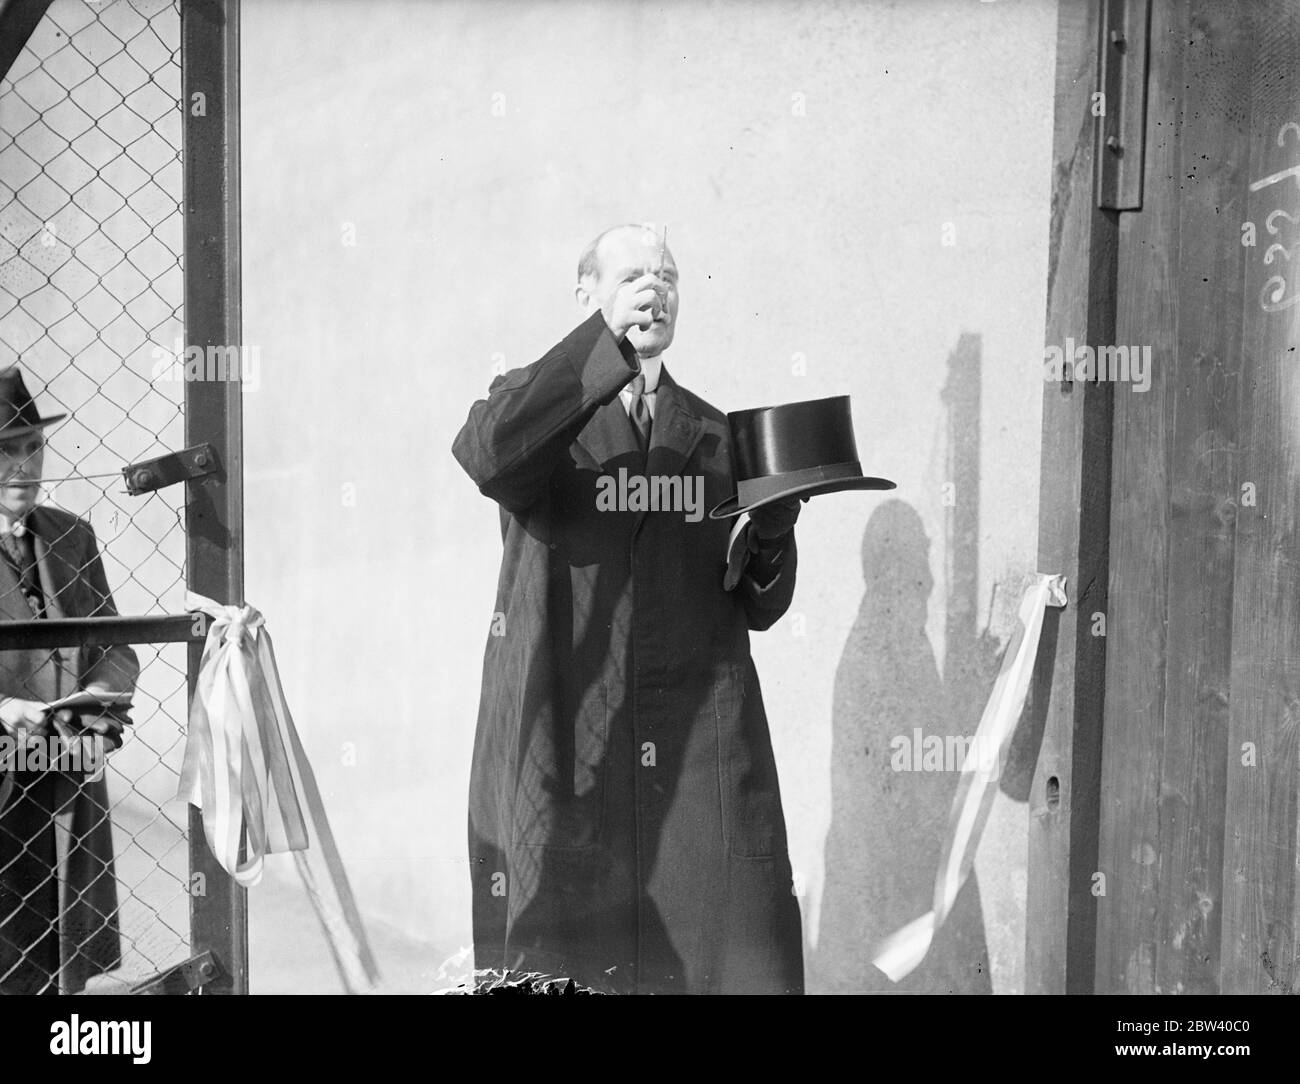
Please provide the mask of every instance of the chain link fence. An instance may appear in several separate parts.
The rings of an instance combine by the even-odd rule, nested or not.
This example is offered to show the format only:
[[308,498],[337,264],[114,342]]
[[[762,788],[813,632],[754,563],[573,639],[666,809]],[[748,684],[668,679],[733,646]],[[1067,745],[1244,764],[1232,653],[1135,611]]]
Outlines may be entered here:
[[[47,603],[79,618],[119,611],[134,615],[182,612],[185,581],[184,486],[135,497],[125,495],[121,466],[179,449],[184,445],[184,387],[173,364],[183,337],[180,14],[176,0],[55,0],[0,85],[0,369],[18,365],[42,415],[67,412],[69,418],[47,429],[40,503],[48,515],[28,517],[50,563],[75,565],[66,583],[38,568]],[[139,673],[124,743],[108,760],[104,786],[68,774],[10,772],[17,785],[0,819],[0,990],[54,991],[116,991],[186,958],[189,953],[189,877],[186,807],[174,800],[183,750],[186,709],[186,645],[136,645]],[[2,653],[0,672],[22,688],[0,688],[0,694],[47,701],[52,687],[66,693],[99,666],[129,667],[123,648]],[[94,590],[95,568],[72,521],[48,509],[63,510],[91,524],[97,540],[109,602]]]

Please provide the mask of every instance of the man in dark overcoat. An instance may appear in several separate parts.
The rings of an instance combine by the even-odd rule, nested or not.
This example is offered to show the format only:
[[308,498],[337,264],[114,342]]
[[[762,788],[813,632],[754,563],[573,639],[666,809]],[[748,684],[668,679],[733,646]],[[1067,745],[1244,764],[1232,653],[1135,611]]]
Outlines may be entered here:
[[470,786],[469,835],[476,968],[562,977],[608,992],[803,992],[802,936],[774,755],[749,636],[772,627],[791,603],[795,580],[797,499],[757,508],[729,551],[730,520],[713,520],[705,513],[736,492],[727,416],[671,378],[662,358],[674,335],[678,310],[677,269],[662,237],[646,226],[607,229],[582,255],[575,294],[587,317],[538,361],[497,377],[454,441],[453,453],[482,492],[499,504],[504,550],[485,658]]
[[[124,708],[49,709],[48,704],[83,689],[109,699],[132,693],[139,671],[137,655],[129,646],[12,649],[0,653],[0,720],[6,753],[0,761],[0,994],[79,993],[90,978],[122,966],[109,792],[102,768],[102,753],[118,747],[129,718]],[[49,503],[35,503],[46,448],[43,430],[66,415],[41,417],[16,365],[0,372],[0,621],[117,616],[91,524]],[[64,749],[64,741],[93,742],[94,756],[32,755],[32,744]],[[21,759],[14,748],[20,741],[25,747]]]

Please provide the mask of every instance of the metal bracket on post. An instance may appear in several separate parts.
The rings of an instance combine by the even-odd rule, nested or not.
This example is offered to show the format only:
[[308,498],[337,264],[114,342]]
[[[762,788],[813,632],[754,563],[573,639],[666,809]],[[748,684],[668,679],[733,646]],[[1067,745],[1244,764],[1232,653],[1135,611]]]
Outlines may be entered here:
[[1095,150],[1097,207],[1104,210],[1129,211],[1140,210],[1142,204],[1144,145],[1150,13],[1150,0],[1102,0],[1099,48],[1098,87],[1102,95]]
[[218,471],[218,456],[211,444],[205,443],[152,459],[138,462],[122,469],[129,496],[141,495],[180,482],[202,477]]
[[202,993],[203,986],[227,974],[211,951],[204,951],[131,987],[129,992],[133,995],[169,995]]

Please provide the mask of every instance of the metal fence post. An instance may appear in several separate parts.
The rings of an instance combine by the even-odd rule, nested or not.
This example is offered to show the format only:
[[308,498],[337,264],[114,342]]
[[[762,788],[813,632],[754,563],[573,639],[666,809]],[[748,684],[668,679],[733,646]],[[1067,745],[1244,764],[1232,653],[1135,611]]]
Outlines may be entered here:
[[[186,445],[208,442],[218,450],[221,472],[190,483],[186,511],[189,587],[227,605],[243,603],[242,385],[237,373],[225,372],[225,365],[241,342],[239,214],[239,0],[181,0],[184,197],[184,291],[187,346],[202,347],[208,359],[217,348],[219,365],[203,367],[210,379],[186,380]],[[211,949],[229,974],[205,989],[214,993],[248,993],[247,893],[225,874],[209,850],[199,813],[191,807],[189,823],[192,952]],[[189,695],[193,696],[202,647],[189,645]]]

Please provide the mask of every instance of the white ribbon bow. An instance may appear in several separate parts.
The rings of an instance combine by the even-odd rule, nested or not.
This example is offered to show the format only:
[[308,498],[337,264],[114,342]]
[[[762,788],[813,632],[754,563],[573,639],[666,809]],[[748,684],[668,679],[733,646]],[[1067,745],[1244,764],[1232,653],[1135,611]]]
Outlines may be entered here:
[[[265,854],[291,852],[324,930],[346,989],[373,985],[379,975],[331,832],[317,785],[283,695],[270,636],[261,613],[251,606],[227,606],[187,591],[186,609],[210,617],[195,694],[190,707],[189,731],[177,797],[200,808],[208,844],[223,868],[243,887],[260,882]],[[311,867],[311,836],[325,865],[324,876],[318,879]],[[308,818],[304,817],[300,799],[306,803]]]

